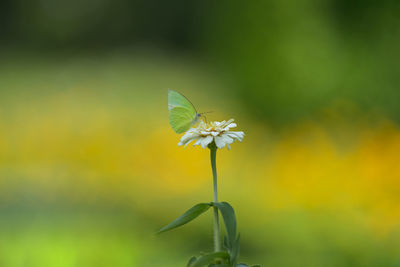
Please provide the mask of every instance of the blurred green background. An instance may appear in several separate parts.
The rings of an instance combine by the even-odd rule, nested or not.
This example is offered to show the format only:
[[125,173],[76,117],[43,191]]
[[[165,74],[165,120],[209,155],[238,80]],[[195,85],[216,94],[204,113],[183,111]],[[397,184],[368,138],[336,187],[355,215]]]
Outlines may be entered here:
[[212,184],[208,150],[176,147],[180,137],[169,127],[166,97],[168,87],[182,92],[202,111],[215,111],[206,117],[210,120],[234,119],[246,135],[243,143],[234,144],[231,151],[221,150],[217,156],[221,200],[228,201],[235,207],[242,239],[241,261],[268,266],[400,266],[400,87],[399,61],[400,57],[400,2],[396,0],[207,1],[84,0],[2,0],[0,4],[0,267],[154,266],[173,267],[185,265],[190,256],[212,249],[212,217],[210,212],[191,224],[158,237],[153,233],[194,204],[212,200]]

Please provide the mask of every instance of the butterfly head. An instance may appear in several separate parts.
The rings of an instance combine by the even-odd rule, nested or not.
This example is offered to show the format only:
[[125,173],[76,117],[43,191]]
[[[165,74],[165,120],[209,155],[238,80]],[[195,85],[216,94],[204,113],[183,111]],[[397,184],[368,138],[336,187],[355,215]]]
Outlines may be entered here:
[[204,116],[200,113],[197,113],[195,118],[193,122],[193,125],[199,122],[200,118]]

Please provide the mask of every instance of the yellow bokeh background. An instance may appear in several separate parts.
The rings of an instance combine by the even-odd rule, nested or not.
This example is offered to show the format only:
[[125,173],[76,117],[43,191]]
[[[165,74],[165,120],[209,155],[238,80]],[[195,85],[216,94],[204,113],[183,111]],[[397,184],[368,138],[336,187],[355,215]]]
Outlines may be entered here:
[[[48,266],[95,266],[101,262],[106,266],[182,266],[190,253],[195,254],[197,249],[207,250],[211,242],[211,216],[205,216],[199,221],[164,236],[153,236],[156,230],[196,203],[211,200],[212,181],[208,150],[197,147],[178,147],[179,136],[169,127],[166,98],[167,87],[175,88],[186,94],[202,110],[213,110],[208,120],[236,119],[239,129],[246,133],[244,142],[232,144],[231,152],[224,148],[217,153],[220,195],[221,200],[228,201],[235,207],[243,240],[242,258],[273,265],[294,266],[288,254],[302,266],[308,262],[318,265],[332,258],[331,254],[320,256],[324,250],[350,254],[336,258],[338,265],[346,256],[361,265],[367,259],[377,263],[382,257],[388,261],[395,259],[400,216],[399,167],[400,131],[395,123],[383,117],[371,124],[367,117],[359,116],[357,121],[351,121],[335,108],[326,108],[320,120],[301,120],[279,129],[248,115],[238,99],[214,76],[203,69],[191,68],[188,62],[172,65],[166,61],[128,63],[113,55],[92,64],[76,58],[68,68],[51,62],[43,62],[39,69],[32,70],[22,63],[12,66],[16,73],[48,72],[37,80],[34,74],[23,80],[8,80],[6,85],[16,90],[3,92],[0,116],[1,204],[3,212],[3,252],[0,257],[8,266]],[[83,76],[75,69],[85,64],[88,71]],[[157,263],[151,261],[156,250],[162,251]],[[190,246],[184,245],[193,238],[199,239]],[[11,73],[3,72],[3,79]]]

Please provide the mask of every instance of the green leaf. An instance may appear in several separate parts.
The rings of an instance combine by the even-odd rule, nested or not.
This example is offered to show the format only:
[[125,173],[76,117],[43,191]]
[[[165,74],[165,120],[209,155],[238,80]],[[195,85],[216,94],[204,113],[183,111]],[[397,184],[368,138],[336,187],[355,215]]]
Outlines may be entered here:
[[211,204],[209,203],[200,203],[194,206],[169,224],[159,230],[157,233],[158,234],[168,231],[183,225],[191,221],[196,218],[201,214],[208,210],[211,206]]
[[239,234],[231,251],[230,252],[230,261],[233,266],[237,265],[236,264],[237,259],[239,254],[240,248],[240,234]]
[[241,263],[242,264],[237,264],[236,267],[248,267],[248,265]]
[[208,264],[213,263],[214,260],[219,259],[223,259],[227,260],[229,259],[229,255],[227,252],[223,251],[219,252],[216,252],[204,255],[199,258],[188,267],[202,267]]
[[186,266],[187,267],[188,267],[198,259],[194,256],[190,258]]
[[251,267],[261,267],[261,265],[260,265],[256,264],[258,265],[254,265]]
[[216,206],[220,211],[222,215],[227,233],[227,241],[228,249],[232,249],[235,244],[236,238],[236,219],[234,210],[230,204],[226,202],[213,202],[212,204]]
[[223,240],[224,248],[229,249],[228,241],[226,236],[224,236]]

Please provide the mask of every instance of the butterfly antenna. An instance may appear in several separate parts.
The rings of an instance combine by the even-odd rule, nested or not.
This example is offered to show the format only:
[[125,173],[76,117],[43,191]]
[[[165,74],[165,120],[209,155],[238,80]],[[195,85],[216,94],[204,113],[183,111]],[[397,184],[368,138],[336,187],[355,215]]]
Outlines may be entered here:
[[208,112],[204,112],[200,113],[201,117],[204,117],[206,123],[208,123],[207,118],[204,114],[212,113],[214,111],[206,111]]

